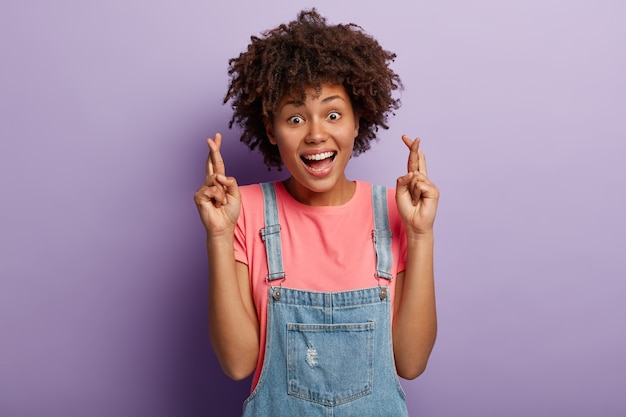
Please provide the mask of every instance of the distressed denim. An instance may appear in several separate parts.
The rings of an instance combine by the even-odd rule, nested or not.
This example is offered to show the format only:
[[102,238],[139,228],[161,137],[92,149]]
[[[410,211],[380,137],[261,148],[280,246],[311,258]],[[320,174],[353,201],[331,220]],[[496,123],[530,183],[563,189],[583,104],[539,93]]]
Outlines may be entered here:
[[[390,323],[391,304],[385,286],[373,280],[372,288],[330,293],[306,291],[282,287],[282,255],[280,249],[280,230],[273,186],[265,183],[263,189],[266,200],[265,209],[265,228],[262,234],[268,254],[268,317],[265,356],[260,378],[256,387],[244,404],[244,417],[316,417],[397,417],[408,416],[404,395],[395,370]],[[377,260],[376,280],[386,282],[391,278],[391,236],[388,225],[386,203],[386,191],[382,186],[373,189],[375,229],[372,233]]]

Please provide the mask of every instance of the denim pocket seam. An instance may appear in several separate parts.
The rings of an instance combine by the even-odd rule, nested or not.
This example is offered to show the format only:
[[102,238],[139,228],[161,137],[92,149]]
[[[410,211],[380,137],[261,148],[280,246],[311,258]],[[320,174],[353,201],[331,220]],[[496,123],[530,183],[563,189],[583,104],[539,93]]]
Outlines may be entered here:
[[[374,343],[375,322],[363,323],[312,324],[302,323],[287,323],[287,390],[289,395],[304,400],[330,406],[335,406],[347,403],[372,393],[373,379]],[[329,361],[324,360],[338,352],[342,352],[339,357],[349,361],[349,363],[337,363],[336,357]],[[340,386],[336,387],[326,379],[329,373],[340,380]],[[312,358],[305,355],[317,355],[319,347],[322,363],[318,369],[317,356]],[[352,377],[355,369],[361,371],[356,377]],[[340,378],[343,372],[347,377]],[[360,333],[362,337],[355,337]]]

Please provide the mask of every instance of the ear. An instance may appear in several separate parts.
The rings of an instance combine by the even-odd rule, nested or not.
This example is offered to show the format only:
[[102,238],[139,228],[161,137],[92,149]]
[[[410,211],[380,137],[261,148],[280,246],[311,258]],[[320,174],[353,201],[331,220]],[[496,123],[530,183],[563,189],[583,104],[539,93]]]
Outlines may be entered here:
[[360,118],[359,114],[355,113],[354,115],[355,125],[354,131],[354,135],[355,139],[358,135],[359,133],[360,122]]
[[276,142],[274,134],[273,126],[271,122],[272,121],[267,121],[264,123],[267,136],[269,140],[272,145],[276,145]]

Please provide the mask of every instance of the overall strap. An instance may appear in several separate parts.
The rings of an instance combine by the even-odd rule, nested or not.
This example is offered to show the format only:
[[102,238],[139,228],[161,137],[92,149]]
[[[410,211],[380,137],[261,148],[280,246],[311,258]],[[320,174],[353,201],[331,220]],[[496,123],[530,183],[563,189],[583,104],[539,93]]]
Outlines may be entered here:
[[392,233],[389,226],[387,198],[387,191],[386,187],[377,185],[372,185],[372,200],[374,220],[374,229],[372,233],[376,256],[376,277],[390,280],[393,278],[391,274],[392,258]]
[[264,202],[264,211],[265,227],[261,229],[261,236],[265,244],[268,269],[268,273],[266,280],[269,282],[279,279],[285,279],[285,274],[283,264],[282,251],[276,194],[274,186],[272,182],[260,183],[263,192]]

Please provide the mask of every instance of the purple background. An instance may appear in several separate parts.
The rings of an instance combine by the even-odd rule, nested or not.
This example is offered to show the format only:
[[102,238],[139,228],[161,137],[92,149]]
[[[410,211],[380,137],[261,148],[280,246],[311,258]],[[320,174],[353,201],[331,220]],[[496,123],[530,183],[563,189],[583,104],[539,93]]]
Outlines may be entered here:
[[443,191],[437,223],[436,261],[440,332],[427,372],[417,380],[404,382],[412,415],[434,417],[467,416],[626,416],[625,254],[626,54],[625,3],[615,0],[496,0],[417,2],[395,1],[309,1],[219,2],[184,0],[37,1],[3,0],[0,10],[0,415],[8,417],[237,416],[250,382],[232,382],[222,375],[207,338],[207,285],[204,234],[191,197],[203,179],[207,135],[224,131],[227,170],[243,184],[279,177],[237,141],[237,131],[228,131],[229,108],[220,104],[225,91],[227,60],[242,51],[251,35],[293,18],[301,7],[314,5],[333,22],[356,21],[399,56],[394,66],[404,80],[403,106],[371,152],[352,161],[349,176],[390,185],[402,174],[407,154],[399,138],[402,133],[422,137],[432,178]]

